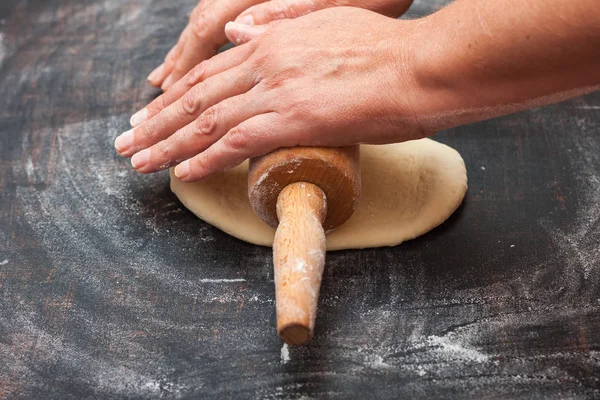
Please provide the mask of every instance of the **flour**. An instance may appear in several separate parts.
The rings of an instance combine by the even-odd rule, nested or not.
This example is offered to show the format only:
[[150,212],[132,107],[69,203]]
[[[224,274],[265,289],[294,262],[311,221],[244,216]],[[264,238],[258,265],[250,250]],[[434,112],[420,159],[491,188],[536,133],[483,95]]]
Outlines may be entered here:
[[5,41],[4,36],[4,35],[1,31],[0,34],[0,68],[7,57],[8,50],[4,42]]
[[294,270],[295,272],[306,273],[307,271],[307,265],[305,261],[301,258],[297,258],[295,259]]
[[244,282],[247,280],[243,279],[200,279],[200,282],[203,283],[231,283]]
[[432,346],[438,348],[442,353],[451,357],[457,357],[457,358],[469,361],[483,362],[488,360],[488,356],[482,353],[477,350],[455,341],[448,337],[441,337],[434,335],[427,337],[427,343]]
[[[22,312],[17,319],[11,321],[21,328],[21,334],[11,336],[13,348],[30,346],[33,339],[38,352],[37,356],[39,361],[52,364],[58,362],[73,369],[80,369],[86,371],[85,383],[107,392],[123,396],[130,394],[132,388],[136,388],[139,394],[145,396],[154,396],[167,393],[176,397],[188,388],[166,380],[158,382],[148,376],[135,371],[127,367],[105,359],[96,357],[93,350],[48,333],[37,326],[33,311],[28,315]],[[10,361],[15,378],[22,379],[28,377],[32,379],[34,374],[23,360],[19,359],[18,354],[7,353],[3,343],[0,347],[0,354],[5,362]],[[138,351],[136,343],[128,343],[131,347],[129,351]],[[4,325],[7,321],[0,315],[0,322]],[[110,326],[106,331],[110,336]]]
[[289,350],[287,343],[284,343],[281,349],[281,362],[284,364],[289,363],[287,362],[291,361]]
[[[170,262],[169,258],[155,252],[153,242],[174,240],[183,252],[186,245],[169,232],[178,230],[174,224],[158,224],[156,219],[169,220],[166,216],[183,212],[179,203],[173,200],[149,209],[144,203],[168,193],[168,175],[162,173],[144,177],[131,171],[127,161],[115,155],[111,144],[127,122],[125,115],[65,125],[54,134],[46,131],[41,137],[56,138],[54,147],[34,161],[50,167],[37,169],[29,157],[22,167],[15,163],[12,172],[16,178],[33,185],[45,185],[45,190],[33,190],[26,184],[15,189],[23,205],[24,219],[47,253],[54,275],[76,287],[85,289],[87,298],[104,307],[93,310],[83,308],[67,298],[48,299],[47,305],[53,313],[68,313],[68,322],[84,326],[117,348],[127,349],[131,357],[149,361],[141,364],[152,369],[140,368],[133,370],[118,364],[118,358],[110,362],[73,342],[60,331],[52,331],[41,323],[35,310],[25,311],[26,303],[17,306],[20,313],[5,317],[1,325],[10,328],[5,337],[12,342],[34,340],[39,346],[36,356],[75,370],[86,371],[86,384],[120,397],[133,393],[146,397],[168,394],[176,397],[188,389],[186,384],[160,377],[170,375],[152,349],[142,346],[135,336],[121,336],[131,330],[131,321],[119,319],[102,309],[126,307],[133,319],[145,329],[158,331],[185,332],[196,328],[193,322],[183,323],[168,316],[154,315],[156,306],[146,292],[133,289],[145,281],[186,302],[180,306],[184,311],[187,304],[239,304],[253,293],[240,293],[239,289],[247,280],[236,276],[191,279]],[[192,246],[197,246],[205,240],[212,240],[206,226],[200,226]],[[21,377],[35,376],[38,372],[15,360],[18,366],[14,373]],[[147,226],[142,238],[135,235],[140,226]],[[26,134],[22,147],[26,149],[32,147]],[[0,357],[6,359],[8,353],[0,346]],[[257,303],[273,304],[256,298]],[[137,188],[141,185],[145,188],[141,194]],[[0,265],[9,264],[6,258]]]
[[[175,42],[185,22],[185,15],[198,1],[142,3],[107,0],[99,3],[75,2],[63,14],[44,2],[23,2],[25,12],[30,3],[41,13],[21,22],[36,29],[17,30],[20,38],[9,37],[8,27],[0,26],[3,35],[0,62],[6,75],[3,98],[27,98],[41,106],[23,120],[22,143],[14,143],[14,158],[5,163],[5,174],[23,185],[1,190],[17,208],[8,211],[26,242],[14,241],[12,227],[0,227],[0,272],[4,303],[0,317],[1,393],[26,399],[31,392],[51,398],[209,398],[306,399],[358,397],[369,387],[378,398],[510,398],[537,392],[539,398],[599,398],[597,337],[599,316],[598,225],[598,127],[585,115],[597,109],[596,103],[580,107],[575,103],[540,112],[545,118],[561,118],[568,141],[553,133],[542,143],[516,133],[514,137],[542,145],[564,147],[567,157],[564,167],[583,171],[570,193],[563,193],[575,223],[563,223],[553,214],[529,220],[549,246],[536,249],[549,253],[528,255],[504,225],[507,236],[486,241],[474,236],[465,240],[472,253],[456,246],[441,265],[431,265],[431,253],[447,252],[446,242],[459,243],[464,232],[482,233],[488,221],[471,212],[487,208],[470,203],[458,220],[425,238],[395,248],[337,252],[328,255],[315,334],[310,346],[291,349],[281,344],[274,331],[274,295],[270,251],[227,241],[234,240],[191,218],[170,193],[166,173],[142,177],[131,170],[128,161],[115,156],[112,141],[127,125],[128,114],[90,120],[90,115],[104,115],[132,102],[131,109],[143,106],[150,89],[142,89],[143,75],[126,73],[117,62],[113,69],[100,62],[116,52],[149,72]],[[45,122],[59,96],[37,100],[38,90],[30,84],[50,79],[81,84],[81,74],[91,75],[93,86],[79,87],[82,103],[96,101],[94,110],[77,107],[69,118],[70,123],[52,131]],[[487,174],[480,173],[477,154],[469,156],[476,190],[486,190],[488,182],[476,178],[501,179],[505,165],[485,164]],[[464,144],[471,134],[484,147],[495,141],[467,127],[441,135],[446,140]],[[422,15],[446,4],[447,0],[416,0],[411,12]],[[57,33],[68,39],[77,68],[65,69],[65,47],[54,46]],[[7,61],[13,48],[25,49],[15,64],[26,64],[17,72]],[[49,70],[44,61],[54,53],[62,57],[63,68]],[[48,46],[33,52],[33,31],[43,35]],[[503,140],[497,151],[513,152],[512,143]],[[137,79],[123,96],[119,91],[131,78]],[[532,119],[529,126],[547,130],[548,126]],[[552,197],[552,191],[541,186],[538,195]],[[89,390],[88,394],[67,393],[71,388]],[[482,272],[499,263],[505,270]]]
[[600,162],[600,157],[596,150],[595,137],[598,133],[600,126],[593,125],[587,118],[576,118],[575,122],[580,132],[572,132],[575,148],[566,153],[573,169],[579,171],[575,178],[580,189],[576,195],[579,203],[575,219],[571,225],[575,227],[566,231],[561,228],[553,226],[549,219],[543,218],[538,222],[550,234],[565,260],[565,269],[562,273],[571,275],[568,280],[573,283],[578,279],[578,275],[582,276],[584,280],[592,279],[597,283],[600,276],[600,248],[598,244],[600,240],[600,230],[598,226],[600,219],[600,173],[596,167]]

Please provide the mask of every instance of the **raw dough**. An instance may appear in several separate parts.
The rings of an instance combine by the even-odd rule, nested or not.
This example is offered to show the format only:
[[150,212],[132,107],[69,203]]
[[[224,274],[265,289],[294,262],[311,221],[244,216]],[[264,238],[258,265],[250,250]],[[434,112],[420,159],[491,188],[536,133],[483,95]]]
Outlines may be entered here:
[[[467,188],[467,176],[463,159],[454,149],[429,139],[423,139],[398,144],[382,145],[361,145],[362,194],[357,211],[345,224],[327,235],[327,250],[389,246],[394,246],[423,234],[444,222],[462,202]],[[224,174],[202,182],[184,183],[178,180],[171,171],[171,189],[188,209],[202,219],[229,234],[245,241],[259,245],[272,246],[274,230],[255,215],[250,205],[247,194],[247,179],[248,161]]]

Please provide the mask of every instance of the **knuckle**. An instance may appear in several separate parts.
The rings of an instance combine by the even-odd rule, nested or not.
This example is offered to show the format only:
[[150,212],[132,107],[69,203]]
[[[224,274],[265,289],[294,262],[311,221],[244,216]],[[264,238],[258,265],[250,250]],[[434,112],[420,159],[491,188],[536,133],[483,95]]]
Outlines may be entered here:
[[286,16],[283,18],[296,18],[302,15],[303,14],[302,9],[302,8],[298,6],[295,2],[286,0],[283,0],[281,6],[281,12]]
[[190,30],[193,36],[200,40],[204,40],[209,38],[211,29],[211,20],[207,17],[205,13],[199,13],[194,19],[190,21]]
[[212,107],[204,112],[197,121],[196,132],[198,134],[208,135],[212,133],[216,130],[218,113],[217,107]]
[[244,128],[240,127],[236,127],[231,129],[223,139],[224,145],[228,149],[236,151],[245,149],[247,146],[248,136]]
[[155,130],[155,124],[156,126],[155,118],[153,118],[140,126],[137,130],[136,133],[138,137],[140,142],[144,142],[144,143],[148,142],[148,140],[152,138],[152,134]]
[[190,162],[190,168],[193,174],[203,174],[209,167],[210,162],[206,159],[205,155],[204,157],[194,157]]
[[283,19],[292,18],[290,14],[290,9],[289,5],[287,1],[279,1],[275,2],[271,2],[271,12],[272,16],[276,19]]
[[156,113],[157,111],[157,113],[163,110],[169,106],[170,104],[168,100],[166,95],[162,94],[157,100]]
[[205,157],[196,157],[196,159],[190,164],[190,168],[197,174],[200,175],[204,174],[211,169],[211,162]]
[[201,63],[197,65],[191,70],[187,79],[187,82],[188,86],[192,87],[204,80],[205,76],[206,68],[206,64],[205,62],[201,62]]
[[171,146],[167,145],[161,145],[163,146],[159,146],[158,151],[159,158],[162,160],[168,160],[171,158],[172,154],[172,150]]
[[164,114],[160,113],[156,117],[151,119],[145,124],[141,128],[140,136],[142,136],[145,143],[154,143],[156,139],[164,129]]
[[160,96],[147,105],[147,109],[150,117],[151,117],[157,114],[162,110],[164,101],[162,98],[164,96]]
[[199,90],[198,86],[195,86],[183,96],[182,101],[182,108],[183,114],[187,116],[191,115],[196,116],[200,108],[200,97]]

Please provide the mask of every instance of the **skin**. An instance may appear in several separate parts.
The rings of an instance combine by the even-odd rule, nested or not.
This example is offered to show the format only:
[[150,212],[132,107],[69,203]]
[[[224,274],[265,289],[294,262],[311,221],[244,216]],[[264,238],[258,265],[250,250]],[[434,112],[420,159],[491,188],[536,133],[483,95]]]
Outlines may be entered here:
[[438,130],[485,119],[597,90],[600,86],[600,11],[595,0],[533,0],[529,2],[459,0],[429,17],[411,21],[394,20],[365,10],[341,7],[319,11],[303,17],[262,26],[227,24],[226,33],[233,41],[246,43],[202,63],[146,108],[147,120],[116,140],[116,149],[122,156],[133,156],[132,163],[138,172],[149,173],[176,165],[175,174],[184,181],[195,181],[231,168],[247,158],[265,154],[279,147],[298,146],[341,146],[359,143],[390,143],[425,137]]
[[269,1],[261,0],[202,0],[191,13],[188,24],[182,33],[177,43],[168,53],[163,63],[159,66],[148,76],[148,80],[153,86],[160,87],[165,91],[181,78],[199,63],[214,56],[219,48],[228,42],[223,29],[226,23],[233,20],[248,25],[259,25],[282,19],[292,19],[322,9],[339,6],[352,6],[371,10],[390,17],[399,17],[408,9],[413,0],[273,0]]
[[235,18],[246,9],[261,2],[261,0],[202,0],[191,13],[188,23],[174,47],[168,52],[163,63],[153,70],[148,77],[148,81],[154,86],[161,87],[166,90],[193,68],[198,63],[215,55],[220,47],[227,42],[224,30],[224,25]]

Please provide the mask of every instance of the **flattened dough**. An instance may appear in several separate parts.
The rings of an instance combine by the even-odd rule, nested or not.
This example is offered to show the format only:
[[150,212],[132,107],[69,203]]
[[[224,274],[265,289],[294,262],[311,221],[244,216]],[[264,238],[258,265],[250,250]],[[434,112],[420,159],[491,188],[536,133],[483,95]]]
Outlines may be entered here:
[[[327,250],[394,246],[423,234],[444,222],[462,202],[467,189],[467,177],[464,162],[458,152],[447,146],[429,139],[422,139],[398,144],[382,145],[361,145],[361,156],[362,191],[359,205],[354,215],[343,225],[327,235]],[[200,218],[239,239],[262,246],[272,246],[275,231],[254,214],[247,196],[247,181],[248,161],[224,174],[202,182],[184,183],[178,180],[171,171],[171,188],[185,206]]]

